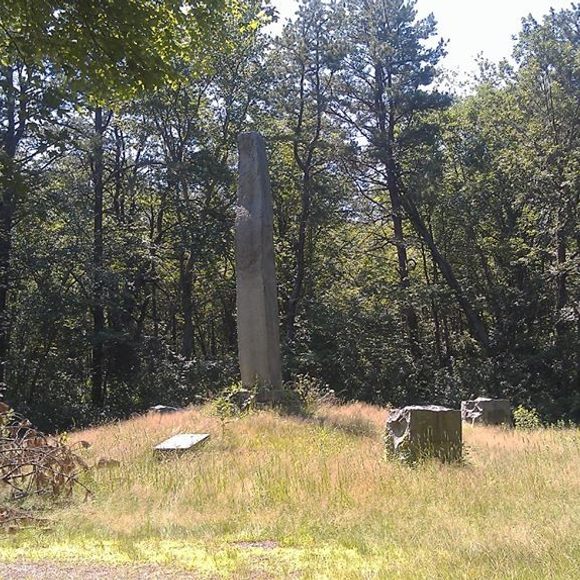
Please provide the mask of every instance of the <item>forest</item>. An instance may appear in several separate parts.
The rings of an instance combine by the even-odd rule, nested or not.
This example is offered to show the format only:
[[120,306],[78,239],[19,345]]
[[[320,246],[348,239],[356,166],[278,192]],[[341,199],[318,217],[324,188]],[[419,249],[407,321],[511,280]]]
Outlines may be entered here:
[[479,73],[468,86],[461,85],[440,66],[447,46],[438,36],[435,16],[418,19],[414,0],[302,0],[295,16],[273,35],[270,23],[277,11],[255,0],[71,2],[12,0],[0,5],[0,396],[42,428],[56,430],[128,415],[156,404],[185,405],[203,401],[238,381],[234,239],[238,133],[257,130],[266,138],[274,202],[276,260],[285,380],[328,385],[341,400],[399,405],[437,402],[455,406],[466,396],[490,395],[537,410],[546,421],[580,420],[579,196],[580,192],[580,4],[546,14],[541,20],[524,17],[509,61],[479,63]]

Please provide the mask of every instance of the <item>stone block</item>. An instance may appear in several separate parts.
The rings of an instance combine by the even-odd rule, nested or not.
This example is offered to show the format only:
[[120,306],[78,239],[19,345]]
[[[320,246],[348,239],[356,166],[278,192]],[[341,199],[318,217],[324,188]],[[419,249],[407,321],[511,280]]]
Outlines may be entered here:
[[210,438],[209,434],[180,434],[173,436],[154,447],[156,452],[180,452],[188,450],[205,442]]
[[496,399],[480,397],[473,400],[462,401],[461,406],[461,411],[462,419],[473,424],[478,423],[488,425],[503,425],[513,426],[511,405],[507,399]]
[[410,406],[393,410],[387,419],[385,441],[388,450],[401,458],[411,462],[430,457],[438,458],[444,461],[455,461],[461,459],[462,453],[462,424],[460,411],[436,405],[427,406]]

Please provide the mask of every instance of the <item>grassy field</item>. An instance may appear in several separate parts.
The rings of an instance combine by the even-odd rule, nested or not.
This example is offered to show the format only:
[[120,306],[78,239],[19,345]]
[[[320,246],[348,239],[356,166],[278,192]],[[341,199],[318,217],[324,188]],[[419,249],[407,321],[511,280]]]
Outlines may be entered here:
[[[80,496],[46,512],[53,524],[45,529],[32,528],[0,537],[0,561],[49,560],[89,563],[156,563],[193,572],[202,577],[267,578],[271,577],[332,578],[580,578],[580,431],[571,429],[546,429],[530,432],[507,431],[499,428],[465,427],[467,462],[459,467],[434,462],[411,468],[384,459],[382,433],[387,411],[374,407],[357,404],[321,409],[312,420],[300,420],[262,411],[223,425],[208,406],[166,416],[150,415],[72,435],[94,445],[83,453],[91,464],[101,457],[118,459],[122,466],[90,471],[86,481],[96,494],[85,503]],[[198,452],[159,462],[152,454],[152,446],[171,434],[182,432],[211,432],[211,440]]]

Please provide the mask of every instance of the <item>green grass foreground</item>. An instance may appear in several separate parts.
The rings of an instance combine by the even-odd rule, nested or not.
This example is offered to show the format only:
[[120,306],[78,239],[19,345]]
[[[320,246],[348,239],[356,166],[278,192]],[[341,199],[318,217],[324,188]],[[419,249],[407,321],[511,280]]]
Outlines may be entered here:
[[[102,457],[118,459],[122,466],[90,471],[85,478],[96,494],[86,502],[79,496],[46,512],[52,523],[46,529],[34,528],[0,536],[0,561],[48,560],[120,564],[153,563],[191,571],[200,577],[417,578],[580,578],[580,430],[574,429],[545,429],[529,432],[466,426],[464,432],[468,460],[461,467],[428,462],[412,469],[384,458],[382,435],[387,410],[360,404],[323,408],[310,420],[282,417],[272,412],[257,412],[223,426],[208,406],[166,416],[149,415],[75,434],[72,438],[87,440],[94,445],[83,453],[90,465]],[[211,440],[197,452],[160,461],[153,456],[152,447],[166,437],[179,432],[211,432]]]

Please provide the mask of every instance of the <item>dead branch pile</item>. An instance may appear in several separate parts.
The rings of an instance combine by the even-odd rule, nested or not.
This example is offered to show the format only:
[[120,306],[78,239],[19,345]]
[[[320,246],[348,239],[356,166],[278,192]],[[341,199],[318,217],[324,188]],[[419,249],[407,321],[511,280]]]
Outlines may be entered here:
[[8,531],[15,531],[26,525],[33,524],[46,523],[46,520],[35,515],[28,511],[17,508],[13,508],[5,506],[0,506],[0,527]]
[[[47,435],[34,428],[27,419],[17,414],[4,403],[0,402],[0,479],[9,489],[11,499],[21,499],[34,494],[54,497],[71,495],[75,487],[82,488],[88,496],[91,492],[79,479],[80,472],[88,467],[75,451],[77,445],[67,445],[63,437],[55,437]],[[14,519],[14,511],[0,505],[0,514],[4,513],[9,518]]]

